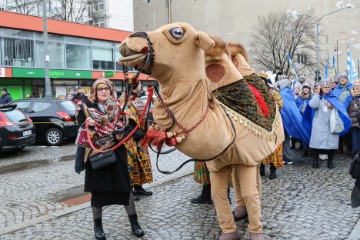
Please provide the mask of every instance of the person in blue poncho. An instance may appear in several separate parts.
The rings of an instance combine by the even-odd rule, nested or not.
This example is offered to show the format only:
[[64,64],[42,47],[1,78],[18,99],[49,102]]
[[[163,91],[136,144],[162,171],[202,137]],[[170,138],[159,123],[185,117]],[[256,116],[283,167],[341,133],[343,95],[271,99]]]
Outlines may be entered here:
[[[338,148],[339,142],[339,136],[347,132],[351,125],[351,121],[343,104],[335,94],[330,89],[330,81],[322,81],[319,86],[315,88],[315,93],[305,110],[303,116],[303,124],[311,133],[310,143],[309,145],[314,151],[313,168],[319,168],[319,153],[325,153],[328,155],[327,166],[329,169],[333,168],[333,160],[335,152]],[[340,117],[344,125],[344,130],[340,133],[332,133],[330,129],[330,116],[333,109],[337,109]]]
[[279,81],[275,84],[278,89],[283,101],[283,107],[280,111],[283,122],[284,129],[285,133],[285,140],[283,144],[283,154],[284,162],[288,163],[292,162],[293,158],[290,148],[290,136],[298,139],[302,141],[309,142],[310,138],[310,134],[302,125],[302,118],[300,113],[295,103],[294,96],[290,87],[291,83],[288,79],[284,79]]
[[[349,83],[348,80],[348,74],[345,70],[340,76],[339,78],[339,82],[333,90],[333,93],[339,98],[341,102],[345,104],[345,106],[349,103],[346,103],[348,96],[352,95],[350,93],[350,92],[353,86],[353,84]],[[344,145],[346,146],[347,153],[350,157],[352,154],[352,144],[351,133],[349,132],[340,137],[339,144],[339,148],[338,150],[340,154],[342,154]]]
[[[306,82],[302,85],[302,89],[300,93],[298,98],[296,98],[295,102],[299,111],[301,114],[302,115],[305,110],[305,109],[312,97],[312,92],[310,88],[310,84],[307,82]],[[305,157],[308,157],[309,155],[309,143],[305,141],[301,141],[301,144],[304,149],[303,155],[301,156]]]

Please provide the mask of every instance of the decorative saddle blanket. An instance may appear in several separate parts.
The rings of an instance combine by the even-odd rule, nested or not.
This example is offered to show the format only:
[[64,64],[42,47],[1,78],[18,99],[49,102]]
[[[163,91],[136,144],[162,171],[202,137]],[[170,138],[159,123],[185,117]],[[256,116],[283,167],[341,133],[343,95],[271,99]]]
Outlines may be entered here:
[[213,93],[220,102],[241,115],[247,118],[254,123],[260,126],[268,131],[272,130],[274,119],[275,121],[276,108],[276,104],[262,79],[258,79],[257,75],[255,73],[248,76],[244,77],[244,79],[235,82],[226,86],[224,86],[213,91]]

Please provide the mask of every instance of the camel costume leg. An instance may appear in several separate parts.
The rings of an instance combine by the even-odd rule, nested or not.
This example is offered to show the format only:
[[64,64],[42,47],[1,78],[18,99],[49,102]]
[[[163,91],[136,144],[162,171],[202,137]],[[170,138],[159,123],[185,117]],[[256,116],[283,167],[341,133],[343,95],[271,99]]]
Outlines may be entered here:
[[218,171],[212,171],[210,174],[210,178],[212,186],[212,190],[211,194],[215,207],[220,227],[224,233],[231,233],[237,230],[236,225],[233,218],[231,206],[228,197],[227,190],[229,181],[232,171],[232,166],[226,166]]
[[236,204],[238,206],[246,206],[249,222],[248,228],[249,232],[258,233],[262,233],[261,212],[260,196],[261,182],[260,180],[258,166],[235,165],[233,168],[233,184],[235,192]]

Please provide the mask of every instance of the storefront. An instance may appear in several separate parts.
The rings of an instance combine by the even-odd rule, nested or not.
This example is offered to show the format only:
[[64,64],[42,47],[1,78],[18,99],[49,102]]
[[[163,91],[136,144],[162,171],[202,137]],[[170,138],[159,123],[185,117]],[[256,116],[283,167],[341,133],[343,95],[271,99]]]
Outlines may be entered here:
[[[90,93],[90,87],[94,80],[103,77],[111,79],[115,84],[118,91],[122,90],[124,77],[122,67],[117,63],[121,56],[118,50],[119,43],[125,39],[131,32],[109,29],[74,23],[49,19],[48,24],[48,53],[44,54],[44,36],[42,32],[42,18],[7,12],[0,12],[0,87],[5,87],[14,99],[25,98],[29,95],[36,97],[45,97],[45,55],[48,55],[51,96],[55,98],[61,98],[75,93],[81,87],[86,93]],[[148,83],[142,85],[152,85],[156,83],[146,75],[141,73],[139,79]]]

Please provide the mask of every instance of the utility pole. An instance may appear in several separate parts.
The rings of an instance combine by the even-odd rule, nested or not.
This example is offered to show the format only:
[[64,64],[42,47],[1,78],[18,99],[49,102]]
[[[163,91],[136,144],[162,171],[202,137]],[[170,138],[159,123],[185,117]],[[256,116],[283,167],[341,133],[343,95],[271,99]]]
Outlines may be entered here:
[[45,98],[50,98],[52,97],[51,92],[51,86],[49,74],[49,62],[50,58],[48,54],[48,36],[47,21],[47,17],[46,0],[42,0],[43,16],[43,27],[44,47],[44,58],[45,78]]
[[[319,40],[320,26],[320,22],[324,17],[337,12],[346,9],[351,8],[351,6],[349,6],[347,7],[338,9],[338,10],[330,12],[316,19],[315,18],[316,26],[316,74],[320,74],[319,73]],[[320,75],[316,75],[318,76]]]

